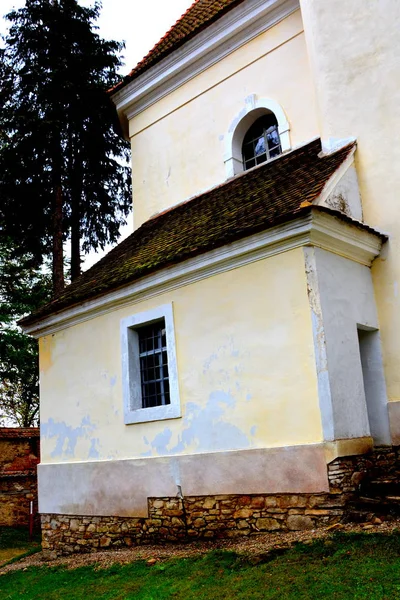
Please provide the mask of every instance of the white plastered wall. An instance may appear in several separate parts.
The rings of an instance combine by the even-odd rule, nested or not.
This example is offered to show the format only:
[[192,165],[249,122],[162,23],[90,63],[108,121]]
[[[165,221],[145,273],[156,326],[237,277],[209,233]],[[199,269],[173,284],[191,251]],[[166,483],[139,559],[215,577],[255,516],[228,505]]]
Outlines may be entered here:
[[[40,339],[42,459],[46,463],[152,457],[317,443],[322,440],[313,352],[313,345],[302,249],[296,249],[188,285],[104,314]],[[179,386],[183,418],[129,425],[124,425],[120,328],[121,319],[173,302]]]
[[[112,311],[40,339],[42,462],[39,469],[40,511],[48,513],[146,516],[148,496],[175,496],[178,483],[186,495],[320,492],[329,490],[318,400],[312,332],[302,248],[297,248]],[[123,409],[120,322],[130,316],[170,302],[173,306],[179,384],[182,418],[124,425]]]
[[316,92],[319,126],[323,140],[356,136],[358,145],[356,163],[365,220],[368,224],[388,234],[389,241],[381,255],[371,266],[380,325],[383,358],[391,419],[392,436],[396,444],[400,444],[400,371],[399,367],[400,345],[400,240],[399,183],[400,145],[395,137],[400,127],[400,49],[399,38],[400,2],[396,0],[365,1],[361,0],[336,0],[330,3],[319,0],[300,0],[307,44]]
[[380,343],[375,349],[375,379],[379,378],[379,385],[374,389],[375,398],[369,401],[376,404],[372,416],[368,415],[358,333],[358,329],[369,331],[379,330],[370,268],[317,248],[305,248],[305,257],[310,303],[312,311],[321,413],[325,440],[367,437],[372,434],[376,443],[390,443],[390,438],[387,412],[387,401],[380,356]]
[[355,220],[362,221],[363,217],[362,206],[358,182],[357,173],[354,162],[353,157],[350,157],[337,171],[323,191],[319,199],[315,204],[339,211]]
[[227,180],[226,157],[227,138],[232,136],[231,127],[234,120],[245,109],[246,99],[255,94],[257,102],[267,98],[274,105],[279,106],[283,115],[281,132],[284,137],[284,148],[300,145],[318,134],[313,88],[310,73],[300,11],[297,11],[209,68],[131,119],[129,125],[132,153],[134,223],[135,229],[151,216]]

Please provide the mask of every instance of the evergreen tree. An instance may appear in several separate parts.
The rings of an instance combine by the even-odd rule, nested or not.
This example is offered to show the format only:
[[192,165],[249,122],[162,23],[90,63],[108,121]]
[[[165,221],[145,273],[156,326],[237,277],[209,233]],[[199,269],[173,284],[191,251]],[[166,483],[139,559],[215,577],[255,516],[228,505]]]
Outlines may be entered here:
[[53,291],[58,294],[64,286],[63,259],[63,242],[68,238],[71,243],[71,279],[80,274],[81,253],[118,240],[119,228],[130,208],[131,200],[129,169],[127,165],[128,145],[121,136],[115,110],[107,94],[107,89],[113,86],[119,78],[117,71],[121,64],[118,54],[123,46],[119,42],[102,40],[96,32],[94,24],[99,15],[100,3],[88,8],[80,6],[76,0],[26,0],[25,7],[6,15],[11,24],[6,36],[0,69],[0,132],[0,226],[5,234],[17,241],[22,253],[32,253],[34,257],[53,256]]
[[36,265],[32,255],[16,256],[10,240],[2,240],[0,247],[0,425],[7,423],[24,427],[28,427],[37,424],[39,404],[39,378],[37,341],[23,334],[15,322],[22,316],[35,310],[50,298],[50,277],[43,273]]

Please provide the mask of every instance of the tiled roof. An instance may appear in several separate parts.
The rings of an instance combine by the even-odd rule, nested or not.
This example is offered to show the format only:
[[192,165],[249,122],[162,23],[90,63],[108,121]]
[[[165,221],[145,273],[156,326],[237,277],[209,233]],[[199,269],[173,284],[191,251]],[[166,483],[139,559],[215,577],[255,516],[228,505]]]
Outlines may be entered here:
[[319,139],[233,178],[227,182],[164,212],[150,219],[64,290],[58,297],[35,313],[20,321],[27,325],[66,308],[124,286],[140,278],[177,263],[303,215],[310,211],[310,205],[319,195],[327,181],[349,154],[352,144],[328,156],[318,158],[322,146]]
[[116,92],[149,68],[164,58],[197,34],[237,5],[244,1],[242,0],[196,0],[182,16],[140,62],[132,70],[121,82],[114,87],[112,91]]
[[0,427],[0,440],[7,438],[7,439],[12,438],[30,438],[35,437],[39,438],[40,435],[39,428],[12,428]]

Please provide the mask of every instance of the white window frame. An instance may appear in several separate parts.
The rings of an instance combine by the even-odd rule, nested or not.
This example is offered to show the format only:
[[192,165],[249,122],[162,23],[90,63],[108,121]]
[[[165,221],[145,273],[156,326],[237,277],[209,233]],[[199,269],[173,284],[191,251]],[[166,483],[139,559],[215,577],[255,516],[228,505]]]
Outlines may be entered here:
[[[181,410],[178,381],[173,311],[172,303],[160,306],[144,312],[138,313],[121,320],[121,343],[124,411],[124,420],[125,424],[139,423],[177,418],[181,417]],[[150,324],[161,320],[165,321],[170,397],[170,404],[144,408],[142,406],[141,376],[139,354],[139,338],[137,330],[140,326]]]
[[277,101],[269,98],[257,98],[256,94],[251,94],[244,101],[245,106],[235,117],[230,124],[228,130],[223,136],[224,142],[224,161],[227,180],[244,171],[243,165],[242,146],[243,140],[248,130],[255,121],[260,117],[269,112],[274,114],[277,120],[282,153],[291,149],[290,134],[290,126],[283,109]]

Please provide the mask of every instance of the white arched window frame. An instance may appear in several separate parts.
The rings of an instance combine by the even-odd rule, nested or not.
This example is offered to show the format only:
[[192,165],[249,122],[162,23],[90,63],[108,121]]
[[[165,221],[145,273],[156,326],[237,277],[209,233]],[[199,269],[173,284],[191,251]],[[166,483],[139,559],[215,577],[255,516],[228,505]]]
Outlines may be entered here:
[[289,123],[281,106],[274,100],[266,98],[257,99],[255,95],[251,95],[245,99],[245,107],[233,120],[230,125],[227,133],[224,137],[225,146],[224,151],[224,160],[227,178],[230,178],[244,171],[243,167],[242,146],[244,137],[251,125],[260,117],[268,113],[273,113],[277,120],[282,152],[289,150],[291,148],[289,130]]

